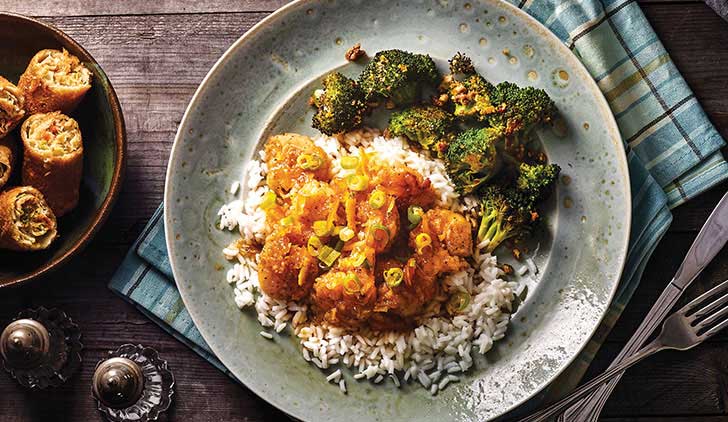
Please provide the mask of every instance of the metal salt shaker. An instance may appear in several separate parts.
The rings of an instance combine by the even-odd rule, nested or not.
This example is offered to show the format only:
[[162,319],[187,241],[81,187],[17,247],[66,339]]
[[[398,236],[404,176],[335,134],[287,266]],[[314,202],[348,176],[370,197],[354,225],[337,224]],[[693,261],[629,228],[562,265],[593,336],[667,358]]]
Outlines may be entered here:
[[80,352],[82,348],[78,326],[61,310],[41,308],[24,311],[1,332],[0,339],[0,351],[6,371],[24,387],[32,389],[41,389],[58,386],[65,382],[80,368],[81,360]]
[[92,392],[98,403],[98,410],[105,414],[108,420],[112,422],[130,421],[144,422],[157,420],[158,416],[169,408],[174,391],[174,377],[167,367],[167,362],[159,358],[158,353],[153,349],[137,345],[125,344],[115,351],[109,353],[109,358],[98,363],[92,381]]

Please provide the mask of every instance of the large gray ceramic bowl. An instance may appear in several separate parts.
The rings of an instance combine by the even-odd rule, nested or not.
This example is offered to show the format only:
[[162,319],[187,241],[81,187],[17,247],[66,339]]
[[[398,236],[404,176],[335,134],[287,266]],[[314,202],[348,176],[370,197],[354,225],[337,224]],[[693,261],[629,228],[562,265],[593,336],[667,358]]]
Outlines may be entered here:
[[[169,165],[165,196],[166,235],[174,274],[186,306],[208,344],[232,373],[254,392],[296,418],[308,421],[460,421],[487,420],[503,414],[543,389],[574,359],[593,333],[609,306],[623,267],[630,225],[630,195],[626,159],[615,121],[598,88],[574,55],[551,33],[519,9],[497,0],[471,1],[310,1],[292,2],[254,27],[232,46],[210,72],[195,95],[179,128]],[[541,271],[528,285],[528,296],[514,317],[508,333],[462,381],[433,396],[414,384],[398,388],[353,381],[347,371],[348,395],[324,381],[322,372],[302,360],[295,340],[285,333],[269,341],[258,335],[260,328],[252,311],[240,312],[224,276],[229,266],[220,252],[236,235],[215,229],[218,207],[234,199],[228,190],[233,181],[240,178],[245,164],[268,134],[285,130],[315,135],[310,126],[311,112],[304,103],[321,76],[334,69],[356,76],[362,65],[345,62],[344,51],[357,41],[370,53],[390,47],[431,54],[441,65],[458,50],[472,56],[478,69],[492,81],[508,80],[547,89],[565,117],[554,128],[539,134],[550,159],[562,166],[567,182],[562,182],[547,214],[548,228],[535,259]]]

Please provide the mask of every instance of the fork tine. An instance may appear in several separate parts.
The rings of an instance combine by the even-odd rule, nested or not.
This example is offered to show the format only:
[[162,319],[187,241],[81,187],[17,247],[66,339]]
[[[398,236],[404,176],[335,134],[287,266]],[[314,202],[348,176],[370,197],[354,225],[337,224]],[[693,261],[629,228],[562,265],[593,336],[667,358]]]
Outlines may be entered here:
[[[728,306],[725,306],[719,309],[707,318],[699,322],[695,327],[696,331],[697,330],[714,325],[728,314]],[[724,305],[728,300],[728,295],[727,295],[719,299]],[[713,307],[717,301],[708,306]],[[704,313],[703,315],[708,315],[708,313]],[[698,312],[704,312],[702,310]]]
[[709,315],[715,312],[715,310],[728,303],[728,294],[725,294],[712,302],[706,306],[692,314],[689,318],[692,321],[699,318]]
[[728,280],[726,280],[721,283],[717,285],[710,290],[704,293],[689,303],[679,310],[679,312],[685,314],[689,312],[706,300],[708,298],[724,291],[724,290],[728,290]]
[[726,327],[728,326],[728,319],[727,319],[722,322],[716,326],[713,327],[701,335],[699,337],[700,341],[703,341],[708,338],[716,334]]

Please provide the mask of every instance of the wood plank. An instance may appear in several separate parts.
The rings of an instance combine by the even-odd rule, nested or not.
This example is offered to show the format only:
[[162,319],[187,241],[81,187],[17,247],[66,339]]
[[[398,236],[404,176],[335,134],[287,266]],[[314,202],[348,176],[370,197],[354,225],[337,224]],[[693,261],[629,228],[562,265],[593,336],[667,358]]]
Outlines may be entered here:
[[[179,14],[215,13],[258,12],[272,12],[289,2],[289,0],[209,0],[204,2],[189,0],[164,0],[153,2],[142,0],[109,1],[101,0],[49,0],[33,2],[18,2],[14,0],[0,0],[0,10],[9,10],[31,16],[79,16]],[[642,4],[662,4],[697,3],[701,0],[638,0]]]
[[[661,352],[627,371],[604,408],[603,416],[655,416],[726,415],[726,386],[728,382],[728,356],[723,345],[705,344],[686,352],[667,351]],[[599,359],[592,365],[593,369],[587,376],[589,378],[605,369],[611,359]],[[619,349],[610,344],[604,346],[604,356],[615,356]]]
[[176,14],[255,12],[271,12],[286,4],[290,0],[208,0],[204,1],[186,0],[161,0],[157,1],[135,0],[114,1],[102,0],[52,0],[20,2],[16,0],[0,0],[0,10],[6,10],[31,16],[87,16]]

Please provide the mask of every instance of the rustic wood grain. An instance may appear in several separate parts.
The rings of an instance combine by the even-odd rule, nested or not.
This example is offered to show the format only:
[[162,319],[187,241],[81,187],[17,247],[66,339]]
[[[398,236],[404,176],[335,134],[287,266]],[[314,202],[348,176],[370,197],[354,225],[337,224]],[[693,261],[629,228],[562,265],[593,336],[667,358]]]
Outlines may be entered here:
[[0,0],[0,9],[33,16],[83,16],[181,14],[247,12],[271,12],[286,4],[290,0],[207,0],[203,1],[193,0],[160,0],[156,1],[138,0],[55,0],[21,2],[16,0]]
[[[0,9],[43,16],[78,40],[97,58],[115,85],[124,109],[129,137],[129,164],[126,183],[111,219],[87,250],[64,269],[37,284],[0,292],[0,321],[5,321],[27,306],[57,306],[67,311],[83,328],[85,369],[68,384],[53,393],[32,394],[23,391],[6,376],[0,376],[0,421],[100,421],[88,390],[93,365],[106,351],[126,342],[143,343],[157,348],[169,362],[177,378],[177,395],[172,411],[161,420],[222,421],[285,421],[285,416],[209,365],[108,290],[106,284],[128,249],[162,199],[166,162],[177,126],[191,96],[211,65],[236,38],[286,0],[213,0],[204,2],[175,0],[110,2],[103,0],[30,1],[0,0]],[[608,404],[604,420],[614,422],[688,422],[727,421],[725,399],[728,371],[728,333],[690,352],[661,354],[630,371]],[[652,0],[639,2],[709,115],[724,135],[728,135],[728,49],[728,26],[703,4],[692,1]],[[711,209],[728,188],[725,183],[675,211],[673,225],[648,266],[643,281],[590,371],[591,376],[606,367],[629,337],[671,277]],[[724,250],[686,295],[695,295],[728,276],[728,250]]]
[[[152,2],[144,0],[126,0],[120,1],[98,0],[48,0],[41,2],[30,1],[26,2],[20,2],[16,0],[0,0],[0,10],[7,10],[18,13],[36,16],[82,16],[174,14],[217,13],[246,12],[271,12],[286,4],[290,0],[209,0],[205,1],[187,0],[163,0]],[[698,3],[702,0],[638,0],[643,4]]]

